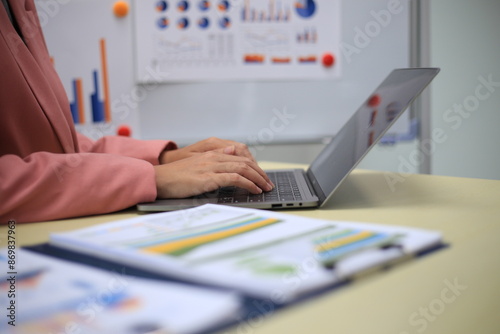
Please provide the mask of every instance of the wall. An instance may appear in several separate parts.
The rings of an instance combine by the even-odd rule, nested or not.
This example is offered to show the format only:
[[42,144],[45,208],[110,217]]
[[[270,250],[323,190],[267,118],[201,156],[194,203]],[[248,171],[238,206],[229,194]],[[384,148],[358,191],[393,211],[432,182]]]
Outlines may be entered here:
[[[442,67],[442,71],[433,85],[432,96],[432,128],[444,130],[444,138],[437,143],[432,165],[432,174],[500,179],[500,40],[500,0],[438,0],[431,2],[431,60],[433,65]],[[485,86],[484,81],[494,82]]]
[[[431,174],[496,179],[500,179],[500,39],[500,0],[435,0],[430,2],[431,65],[442,68],[441,72],[431,85],[431,129],[433,146],[428,149],[432,152]],[[363,160],[358,168],[381,170],[396,172],[418,172],[418,162],[411,158],[418,149],[416,143],[411,142],[390,146],[376,146]],[[319,144],[299,147],[299,154],[285,154],[276,159],[284,161],[310,162],[311,154],[307,153],[319,151]],[[261,157],[276,157],[275,146],[260,152]]]

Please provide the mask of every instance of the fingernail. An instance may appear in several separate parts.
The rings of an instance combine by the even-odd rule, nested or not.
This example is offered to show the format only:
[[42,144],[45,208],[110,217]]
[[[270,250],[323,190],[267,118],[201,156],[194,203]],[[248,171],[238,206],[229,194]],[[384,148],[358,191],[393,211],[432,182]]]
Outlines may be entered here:
[[274,185],[270,183],[267,183],[267,191],[271,191],[274,187]]
[[234,146],[230,146],[225,148],[224,147],[223,153],[226,154],[233,154],[234,152],[234,148],[235,150]]

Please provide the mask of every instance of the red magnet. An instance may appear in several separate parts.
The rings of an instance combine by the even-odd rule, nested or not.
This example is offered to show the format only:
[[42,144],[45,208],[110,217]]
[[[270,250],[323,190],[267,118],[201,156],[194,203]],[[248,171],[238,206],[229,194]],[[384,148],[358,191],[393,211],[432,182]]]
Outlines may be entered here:
[[380,104],[381,100],[380,96],[378,95],[373,95],[368,101],[368,105],[371,107],[376,107]]
[[335,58],[333,54],[327,53],[328,54],[324,54],[322,60],[323,64],[325,67],[329,67],[333,66],[335,62]]
[[123,125],[119,127],[117,131],[117,134],[120,136],[130,137],[131,135],[131,131],[130,127],[126,125]]

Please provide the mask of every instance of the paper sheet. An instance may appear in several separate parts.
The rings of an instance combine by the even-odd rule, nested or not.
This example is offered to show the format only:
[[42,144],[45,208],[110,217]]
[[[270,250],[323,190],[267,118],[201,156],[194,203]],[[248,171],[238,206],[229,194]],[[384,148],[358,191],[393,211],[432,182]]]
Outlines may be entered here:
[[[119,272],[108,272],[19,249],[16,252],[17,263],[16,274],[3,277],[0,286],[0,304],[5,311],[11,300],[15,301],[14,321],[11,325],[5,317],[0,323],[0,332],[7,334],[72,333],[86,334],[121,333],[144,333],[154,331],[158,333],[191,333],[200,331],[236,317],[241,306],[239,297],[234,294],[167,282],[143,279],[124,275]],[[0,257],[0,268],[7,268],[6,250],[2,250]],[[13,284],[7,281],[10,276],[15,278]],[[14,291],[15,296],[9,297],[9,289]]]
[[137,77],[140,83],[163,82],[266,79],[267,80],[300,79],[330,79],[340,77],[341,72],[340,37],[341,17],[340,0],[295,0],[227,1],[223,0],[205,1],[139,0],[135,2],[134,18],[135,22],[134,29],[137,59]]
[[352,274],[400,256],[411,254],[440,242],[440,234],[436,232],[381,225],[311,219],[268,211],[238,208],[218,205],[205,205],[193,209],[149,215],[118,222],[114,222],[67,233],[53,234],[50,241],[58,246],[64,247],[161,273],[193,281],[219,285],[263,298],[279,293],[281,301],[287,301],[309,291],[347,279],[346,273]]

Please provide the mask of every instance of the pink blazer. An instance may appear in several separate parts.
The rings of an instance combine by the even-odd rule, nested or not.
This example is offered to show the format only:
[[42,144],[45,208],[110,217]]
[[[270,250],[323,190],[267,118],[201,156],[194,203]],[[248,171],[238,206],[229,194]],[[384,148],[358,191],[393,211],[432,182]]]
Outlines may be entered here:
[[158,164],[158,156],[164,149],[176,149],[175,143],[167,141],[142,141],[124,137],[106,137],[95,142],[76,133],[71,117],[68,98],[51,62],[41,30],[33,0],[9,0],[11,10],[19,25],[24,41],[19,36],[10,21],[4,7],[0,3],[0,224],[12,219],[18,222],[27,222],[49,220],[117,211],[134,205],[139,202],[155,200],[156,190],[153,165]]

